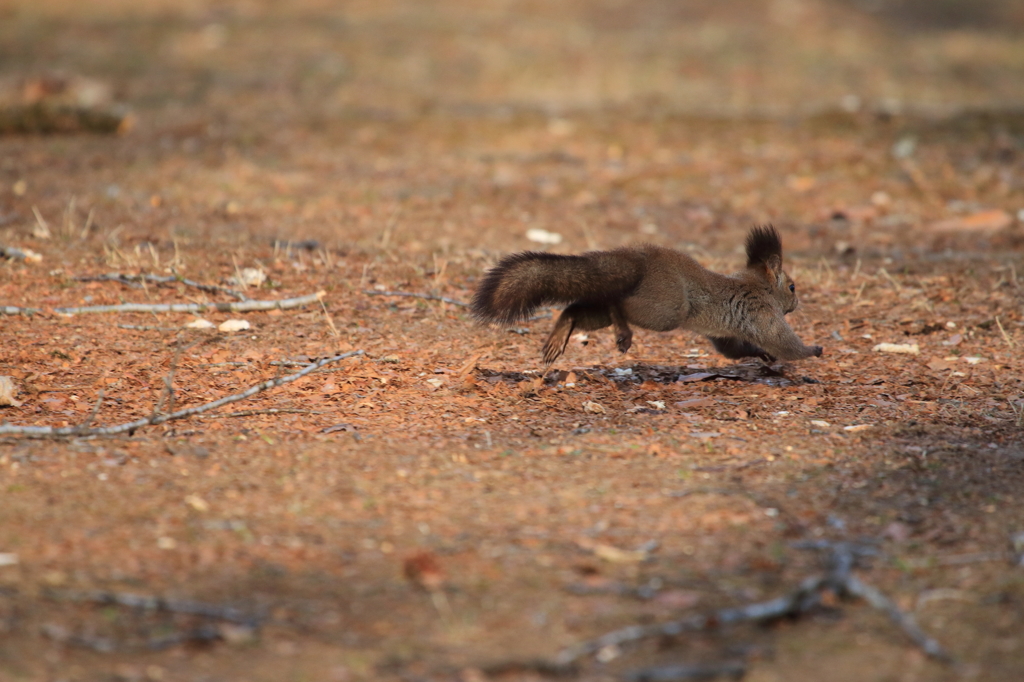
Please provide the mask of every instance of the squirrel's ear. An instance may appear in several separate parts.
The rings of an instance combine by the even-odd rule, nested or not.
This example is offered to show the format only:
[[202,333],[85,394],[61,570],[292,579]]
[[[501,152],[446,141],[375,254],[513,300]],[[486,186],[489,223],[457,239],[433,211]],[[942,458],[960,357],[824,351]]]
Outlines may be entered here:
[[746,240],[747,268],[753,268],[759,266],[765,267],[770,273],[782,271],[782,246],[780,237],[774,227],[769,225],[754,227],[749,233]]
[[764,261],[764,266],[770,279],[775,280],[782,277],[783,271],[782,260],[781,255],[776,254],[772,254]]

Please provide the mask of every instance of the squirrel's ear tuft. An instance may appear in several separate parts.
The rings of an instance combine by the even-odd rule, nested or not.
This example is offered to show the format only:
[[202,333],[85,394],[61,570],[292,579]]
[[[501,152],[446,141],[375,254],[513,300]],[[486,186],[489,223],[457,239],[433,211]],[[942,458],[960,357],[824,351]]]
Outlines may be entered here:
[[780,236],[772,225],[758,226],[751,229],[746,239],[747,267],[761,266],[773,269],[781,266],[782,254],[782,246]]

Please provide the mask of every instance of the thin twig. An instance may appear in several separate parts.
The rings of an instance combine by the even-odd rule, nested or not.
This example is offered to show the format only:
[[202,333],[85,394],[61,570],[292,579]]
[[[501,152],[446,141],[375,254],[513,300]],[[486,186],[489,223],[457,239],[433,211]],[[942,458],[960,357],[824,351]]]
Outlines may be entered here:
[[[231,361],[223,361],[225,362],[207,363],[203,363],[198,366],[205,367],[252,367],[256,366],[253,362]],[[291,360],[284,361],[272,361],[268,363],[270,366],[291,367],[304,367],[309,363]]]
[[145,331],[179,331],[187,329],[196,329],[193,327],[189,327],[186,325],[178,327],[170,327],[150,325],[117,324],[117,327],[121,329]]
[[173,386],[173,382],[178,363],[184,350],[188,349],[194,346],[199,341],[195,341],[185,346],[178,344],[175,354],[171,362],[169,372],[164,378],[164,389],[153,411],[154,415],[162,413],[165,399],[166,396],[168,402],[168,411],[173,412],[174,408],[175,396]]
[[[66,308],[56,308],[52,311],[60,315],[71,315],[91,313],[112,313],[131,312],[154,313],[194,313],[212,310],[223,312],[246,312],[293,308],[317,302],[327,294],[324,290],[316,293],[294,298],[273,300],[252,300],[233,302],[222,302],[175,304],[144,304],[134,303]],[[3,314],[25,314],[40,313],[43,309],[33,308],[20,308],[12,306],[3,306],[0,310]]]
[[333,319],[323,301],[321,299],[320,304],[323,312],[327,323],[332,335],[336,338],[340,337],[340,334],[333,321]]
[[1000,321],[999,316],[995,316],[995,321],[1007,346],[1011,349],[1014,347],[1014,343],[1008,335]]
[[909,159],[903,159],[900,164],[902,168],[914,185],[927,201],[935,205],[941,204],[941,198],[932,184],[913,160]]
[[245,410],[222,414],[204,415],[199,418],[206,419],[230,418],[272,414],[325,414],[321,411],[287,408],[268,408],[266,409],[261,409]]
[[398,218],[402,208],[402,204],[397,204],[394,209],[386,224],[381,237],[381,241],[380,245],[382,249],[388,249],[389,244],[393,229],[397,223]]
[[463,307],[470,307],[470,304],[446,297],[436,295],[413,292],[379,291],[363,290],[363,294],[370,295],[393,296],[419,298],[429,300],[435,300]]
[[134,275],[114,272],[100,275],[74,277],[74,281],[86,282],[103,281],[113,281],[134,288],[142,288],[139,282],[146,282],[158,284],[170,284],[179,283],[210,293],[221,293],[229,295],[241,301],[251,300],[243,292],[216,285],[204,284],[187,279],[175,272],[173,276],[162,276],[151,274],[140,274]]
[[266,390],[292,382],[326,365],[354,356],[363,354],[364,350],[354,350],[309,364],[302,370],[294,374],[261,382],[240,393],[227,396],[203,405],[183,409],[167,414],[153,414],[145,418],[113,426],[84,429],[77,427],[28,426],[0,424],[0,435],[15,435],[39,438],[49,438],[73,436],[109,436],[133,431],[144,426],[161,424],[167,421],[183,418],[207,412],[227,404],[243,400]]
[[904,612],[890,599],[878,589],[862,581],[854,575],[850,575],[844,583],[845,591],[849,594],[863,599],[874,608],[884,613],[916,644],[929,656],[947,662],[952,660],[937,641],[925,633],[916,622],[912,615]]
[[630,626],[566,648],[556,656],[555,664],[562,667],[573,665],[583,657],[594,654],[606,647],[617,646],[650,638],[677,636],[685,632],[701,631],[742,622],[765,622],[788,616],[802,614],[821,604],[821,591],[828,588],[840,595],[858,597],[885,614],[916,644],[928,655],[938,660],[950,663],[952,659],[937,642],[922,631],[912,616],[902,611],[882,592],[858,578],[852,572],[858,557],[874,553],[874,548],[858,543],[820,541],[794,545],[799,548],[829,551],[827,574],[806,578],[794,592],[768,601],[754,603],[739,607],[721,609],[710,615],[696,615],[663,623]]
[[891,276],[883,266],[879,271],[893,286],[896,291],[898,292],[902,290],[902,286]]
[[98,398],[92,410],[84,422],[79,425],[79,429],[85,429],[95,420],[103,401],[104,397],[104,393],[101,388],[98,393]]
[[43,239],[50,239],[52,235],[48,224],[39,211],[37,207],[33,204],[32,211],[37,222],[38,232],[37,236]]

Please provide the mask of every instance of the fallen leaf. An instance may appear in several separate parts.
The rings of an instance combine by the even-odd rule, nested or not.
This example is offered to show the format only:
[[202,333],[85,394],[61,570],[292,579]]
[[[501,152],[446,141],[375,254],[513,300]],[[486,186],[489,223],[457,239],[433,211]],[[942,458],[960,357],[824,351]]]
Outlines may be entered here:
[[16,388],[10,376],[0,376],[0,407],[5,406],[19,407],[24,403],[14,398]]
[[561,234],[538,228],[527,229],[526,236],[528,240],[538,243],[550,245],[558,245],[564,240]]
[[226,643],[233,645],[243,645],[248,644],[254,641],[256,636],[256,630],[254,626],[245,624],[227,623],[222,623],[217,626],[217,632]]
[[218,330],[222,332],[229,333],[250,329],[251,325],[247,320],[241,319],[229,319],[219,325]]
[[828,422],[823,420],[811,420],[810,423],[811,425],[816,426],[820,428],[828,428],[832,425]]
[[678,408],[683,409],[705,406],[713,404],[713,401],[707,398],[700,398],[696,399],[691,399],[673,403],[674,406]]
[[915,343],[913,344],[903,344],[881,343],[873,347],[873,350],[877,352],[893,353],[898,354],[910,354],[917,355],[920,351],[919,345]]
[[698,372],[692,374],[679,376],[676,383],[685,383],[702,381],[719,376],[717,373]]
[[814,188],[816,184],[816,178],[813,176],[799,176],[791,175],[786,178],[786,184],[788,188],[797,193],[804,193]]
[[606,414],[606,408],[600,404],[592,401],[587,401],[582,404],[583,409],[586,413],[595,414]]
[[651,554],[642,550],[626,550],[602,543],[594,543],[596,544],[583,548],[590,550],[597,557],[611,563],[638,563],[642,561],[646,561]]
[[850,425],[844,427],[844,431],[851,432],[859,432],[867,430],[873,427],[871,424],[859,424],[857,425]]
[[996,231],[1010,226],[1013,222],[1013,215],[1001,209],[994,209],[974,213],[963,217],[957,217],[936,222],[930,225],[932,230],[941,232],[964,231],[982,232],[987,231]]
[[[234,286],[249,287],[258,287],[266,281],[267,276],[263,270],[250,267],[242,269],[237,276],[229,278],[229,283]],[[229,214],[231,204],[228,204]]]
[[403,564],[403,571],[405,576],[409,581],[422,588],[431,591],[439,589],[444,581],[444,573],[440,564],[435,555],[427,551],[423,551],[408,557]]
[[690,432],[690,437],[703,440],[707,439],[716,438],[722,434],[719,432]]
[[[472,373],[476,366],[478,361],[482,358],[485,352],[481,351],[471,356],[455,373],[459,377],[468,375]],[[397,358],[392,362],[398,362]]]
[[930,361],[927,365],[927,367],[935,371],[943,371],[951,369],[952,365],[948,361],[941,359],[936,358]]
[[199,496],[195,494],[190,494],[185,498],[185,502],[194,509],[199,512],[207,512],[210,508],[209,504]]

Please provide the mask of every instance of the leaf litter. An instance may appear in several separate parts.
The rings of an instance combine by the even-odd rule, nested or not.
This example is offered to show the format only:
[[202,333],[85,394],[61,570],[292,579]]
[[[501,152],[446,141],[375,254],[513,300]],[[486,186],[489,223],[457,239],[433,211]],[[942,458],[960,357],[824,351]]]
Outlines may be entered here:
[[[1020,237],[1019,156],[1002,140],[1020,121],[997,111],[940,120],[860,112],[808,118],[801,127],[760,117],[708,118],[648,107],[550,112],[389,100],[360,78],[363,54],[354,49],[337,72],[326,59],[268,60],[244,38],[253,27],[273,32],[284,55],[309,45],[293,21],[241,20],[226,10],[222,32],[167,26],[166,49],[152,54],[131,30],[113,44],[145,56],[127,87],[215,93],[187,107],[140,111],[141,125],[128,137],[3,138],[14,164],[0,181],[3,233],[1,374],[15,382],[19,403],[1,408],[4,425],[63,432],[67,440],[0,440],[1,528],[0,610],[5,660],[43,679],[56,642],[61,666],[124,679],[229,678],[391,679],[554,675],[556,657],[610,633],[749,609],[792,594],[821,567],[791,543],[880,541],[874,562],[851,568],[848,593],[885,611],[882,619],[834,588],[765,627],[671,633],[578,659],[578,674],[643,676],[738,670],[790,679],[862,679],[866,674],[1009,680],[1021,666],[1019,567],[1008,556],[1023,528]],[[716,270],[740,267],[735,248],[751,223],[772,220],[781,231],[802,304],[789,318],[801,336],[826,346],[823,358],[790,365],[727,362],[693,334],[638,332],[630,355],[620,356],[606,330],[575,337],[562,362],[545,373],[535,358],[551,319],[528,321],[514,334],[475,326],[463,309],[483,271],[503,253],[534,248],[565,254],[643,239],[687,250]],[[273,97],[250,98],[227,75],[195,90],[192,67],[155,67],[170,55],[197,65],[231,55],[283,98],[362,86],[355,109],[269,109]],[[155,421],[288,376],[300,365],[359,350],[363,353],[249,397],[242,410]],[[251,323],[245,334],[183,329],[195,311],[214,328],[235,317]],[[401,42],[409,29],[392,18],[379,25],[354,15],[349,20]],[[580,574],[623,587],[617,592],[574,594]],[[133,433],[83,440],[89,429],[142,422]],[[946,668],[919,655],[938,642],[961,666]],[[88,46],[73,24],[55,22],[52,39]],[[596,7],[584,35],[623,23]],[[892,637],[911,613],[927,640]],[[881,342],[918,345],[918,356],[873,351]],[[152,604],[203,604],[211,611],[186,613]],[[309,82],[294,88],[292,63],[306,65]],[[386,58],[379,66],[402,74],[416,65]],[[252,625],[220,617],[228,611],[260,616]],[[641,590],[689,597],[633,599]],[[533,228],[562,238],[530,241]],[[100,308],[102,316],[51,314]]]

